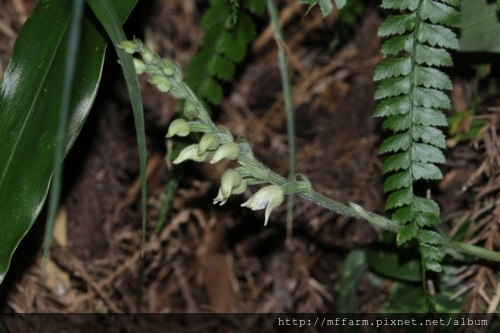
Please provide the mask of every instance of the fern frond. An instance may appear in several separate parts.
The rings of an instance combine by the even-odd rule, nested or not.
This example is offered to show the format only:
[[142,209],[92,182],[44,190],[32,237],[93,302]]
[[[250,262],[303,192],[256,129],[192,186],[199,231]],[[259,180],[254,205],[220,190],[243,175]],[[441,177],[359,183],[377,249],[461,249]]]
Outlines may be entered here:
[[374,75],[374,80],[380,81],[375,97],[379,101],[374,113],[374,117],[386,117],[383,127],[392,131],[393,135],[384,140],[380,147],[379,153],[389,154],[383,165],[383,172],[389,175],[384,182],[384,191],[390,193],[386,202],[386,209],[393,210],[393,219],[403,226],[397,237],[399,246],[412,239],[418,239],[423,264],[426,270],[441,271],[440,262],[442,255],[437,247],[440,243],[441,237],[429,228],[440,223],[438,205],[433,200],[419,196],[414,190],[414,182],[420,180],[437,180],[442,178],[442,174],[437,165],[444,163],[445,136],[439,128],[448,124],[442,110],[450,108],[451,104],[446,92],[452,88],[452,83],[446,74],[441,71],[441,67],[452,65],[452,59],[448,50],[458,49],[458,39],[453,29],[460,25],[460,15],[457,8],[459,0],[383,0],[381,7],[395,12],[380,25],[379,36],[386,38],[381,50],[385,58],[378,66]]
[[207,10],[202,19],[201,24],[206,31],[202,44],[201,50],[189,63],[186,70],[186,81],[198,95],[213,104],[218,104],[223,97],[223,92],[221,81],[229,81],[233,78],[237,64],[243,60],[247,52],[247,46],[255,38],[256,28],[250,13],[258,15],[262,14],[265,8],[264,0],[226,1],[210,0],[211,7]]

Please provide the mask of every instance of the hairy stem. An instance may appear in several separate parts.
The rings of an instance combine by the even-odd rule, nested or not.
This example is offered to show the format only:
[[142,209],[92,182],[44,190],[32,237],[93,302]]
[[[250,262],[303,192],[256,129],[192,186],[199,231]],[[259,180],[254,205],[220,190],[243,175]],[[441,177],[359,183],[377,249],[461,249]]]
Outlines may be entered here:
[[[281,195],[295,193],[301,197],[327,209],[342,215],[365,220],[377,227],[398,234],[403,226],[395,221],[374,213],[365,211],[362,207],[353,203],[349,203],[349,206],[339,203],[313,190],[310,183],[306,179],[298,180],[294,179],[290,180],[279,175],[271,170],[255,158],[250,147],[243,137],[238,145],[239,152],[237,157],[233,157],[245,170],[245,175],[252,179],[252,184],[263,183],[269,183],[277,186],[283,191]],[[169,82],[174,85],[176,89],[183,92],[182,97],[191,102],[197,107],[197,117],[205,127],[204,131],[216,134],[221,142],[219,144],[233,143],[233,139],[226,129],[220,129],[215,125],[210,117],[208,112],[192,91],[183,81],[181,76],[177,77],[167,75]],[[477,258],[485,259],[500,262],[500,253],[472,245],[448,240],[441,237],[441,247],[452,249],[475,256]],[[148,72],[159,75],[160,71],[155,63],[151,63]],[[130,53],[139,52],[145,49],[141,42],[140,44],[134,47],[139,51],[127,51]],[[180,67],[176,69],[180,72]]]

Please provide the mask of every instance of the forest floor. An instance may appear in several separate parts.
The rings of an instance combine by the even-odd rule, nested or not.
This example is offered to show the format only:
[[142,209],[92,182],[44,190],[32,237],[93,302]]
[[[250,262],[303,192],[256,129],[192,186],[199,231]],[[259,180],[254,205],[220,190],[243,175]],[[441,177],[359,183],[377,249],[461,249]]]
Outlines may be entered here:
[[[165,157],[171,142],[165,139],[166,128],[175,114],[176,101],[157,92],[142,79],[148,146],[148,228],[143,258],[141,252],[140,192],[138,180],[139,166],[133,118],[114,53],[109,51],[99,96],[81,134],[65,162],[65,186],[56,228],[55,240],[48,265],[42,270],[40,264],[44,214],[17,251],[11,271],[0,289],[0,309],[4,312],[258,312],[334,312],[338,310],[338,284],[344,259],[351,250],[367,246],[377,238],[378,231],[366,222],[340,216],[300,199],[296,199],[292,241],[286,244],[286,204],[273,212],[269,224],[264,228],[262,213],[240,208],[251,192],[233,197],[222,207],[212,205],[222,172],[228,166],[186,163],[172,176],[172,164]],[[304,17],[306,7],[294,0],[278,2],[290,57],[297,128],[298,172],[307,175],[316,191],[345,204],[351,200],[370,211],[384,214],[383,176],[377,148],[385,134],[379,120],[371,118],[375,104],[373,98],[376,87],[372,80],[374,68],[381,59],[376,31],[382,16],[370,2],[343,37],[334,32],[335,14],[324,19],[317,8]],[[259,159],[282,176],[288,173],[287,137],[276,46],[266,19],[259,19],[258,35],[232,83],[226,87],[226,98],[214,111],[216,122],[247,138]],[[499,216],[499,168],[498,109],[487,108],[498,104],[498,95],[483,98],[477,110],[484,123],[483,137],[462,142],[450,139],[443,179],[439,184],[429,186],[429,192],[442,206],[443,228],[452,233],[466,217],[489,223],[488,216]],[[203,32],[199,25],[200,18],[208,4],[202,0],[160,0],[141,3],[126,26],[129,36],[141,37],[156,53],[171,57],[183,67],[199,48]],[[5,70],[16,35],[37,2],[29,0],[0,1],[0,71]],[[387,279],[375,284],[368,271],[359,281],[356,303],[359,312],[375,312],[388,300],[392,283]],[[464,65],[453,74],[454,88],[451,114],[471,108],[474,89],[470,66]],[[164,229],[155,232],[165,198],[166,183],[173,177],[179,180]],[[480,291],[472,288],[466,306],[479,306]],[[480,266],[465,278],[478,280]],[[340,43],[332,50],[329,43],[336,37]],[[466,121],[460,124],[464,132],[471,126]],[[488,83],[496,88],[494,76]]]

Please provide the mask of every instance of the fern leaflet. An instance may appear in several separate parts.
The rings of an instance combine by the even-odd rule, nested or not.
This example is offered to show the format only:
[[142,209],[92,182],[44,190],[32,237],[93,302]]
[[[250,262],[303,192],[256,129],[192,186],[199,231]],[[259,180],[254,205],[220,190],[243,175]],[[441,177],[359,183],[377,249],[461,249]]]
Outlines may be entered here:
[[250,13],[258,15],[262,14],[265,8],[265,0],[233,0],[229,1],[211,0],[210,7],[203,16],[201,24],[206,33],[202,41],[202,49],[189,63],[186,70],[186,81],[197,94],[213,104],[218,104],[223,96],[223,90],[220,81],[230,81],[234,75],[236,65],[243,60],[247,52],[247,46],[255,38],[256,28]]
[[374,80],[380,81],[375,97],[379,101],[374,113],[374,117],[386,117],[383,126],[392,131],[393,135],[384,140],[380,147],[380,153],[389,154],[383,165],[383,172],[389,175],[384,182],[384,191],[390,193],[386,202],[386,209],[394,210],[393,219],[403,226],[397,237],[398,246],[412,239],[417,239],[420,245],[422,263],[426,270],[441,271],[440,263],[442,255],[437,246],[441,241],[441,237],[429,228],[440,223],[438,204],[431,199],[419,196],[414,191],[414,182],[421,180],[437,180],[442,178],[442,174],[437,165],[444,162],[445,137],[439,127],[446,126],[447,122],[442,110],[450,108],[451,104],[445,91],[452,89],[450,78],[438,68],[453,65],[448,49],[458,49],[458,41],[455,33],[452,29],[460,26],[460,14],[456,8],[460,0],[383,0],[381,7],[395,12],[379,26],[379,36],[386,38],[381,48],[385,58],[378,66],[374,75]]

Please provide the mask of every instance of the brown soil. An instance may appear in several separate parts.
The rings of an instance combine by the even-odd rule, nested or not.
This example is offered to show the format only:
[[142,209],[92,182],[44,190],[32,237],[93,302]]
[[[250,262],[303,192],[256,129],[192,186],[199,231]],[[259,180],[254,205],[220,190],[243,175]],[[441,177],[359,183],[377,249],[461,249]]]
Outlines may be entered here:
[[[232,198],[222,207],[212,205],[224,166],[184,164],[177,176],[180,182],[164,229],[158,233],[154,232],[166,194],[164,188],[171,176],[171,167],[164,157],[170,143],[164,137],[169,121],[174,117],[176,102],[143,83],[148,141],[148,232],[142,258],[138,176],[139,167],[133,118],[114,57],[110,52],[99,97],[78,140],[66,161],[66,186],[58,220],[58,232],[48,266],[41,271],[39,246],[43,216],[19,250],[8,278],[2,287],[0,305],[3,312],[333,312],[337,310],[337,284],[343,260],[349,251],[371,243],[376,238],[377,230],[365,222],[342,217],[301,200],[296,200],[292,244],[285,246],[285,208],[274,211],[268,227],[263,227],[263,214],[238,207],[250,193]],[[352,32],[335,52],[328,52],[335,16],[323,19],[317,9],[304,18],[304,7],[291,0],[278,2],[282,11],[292,13],[283,23],[290,54],[297,123],[298,171],[307,175],[316,190],[343,203],[353,201],[372,211],[383,213],[381,162],[376,149],[383,135],[379,121],[370,118],[374,108],[372,74],[378,61],[380,41],[375,33],[381,18],[373,6],[368,5]],[[216,114],[217,122],[226,126],[235,134],[246,136],[260,159],[279,174],[287,175],[287,137],[274,40],[261,25],[258,37]],[[141,3],[128,27],[129,34],[139,36],[158,53],[171,56],[183,67],[198,49],[202,32],[198,24],[207,1],[170,0]],[[450,203],[442,213],[447,228],[452,229],[460,217],[471,213],[471,195],[461,189],[466,179],[471,181],[470,187],[498,174],[497,170],[475,171],[484,160],[484,145],[459,144],[449,155],[444,180],[433,190],[438,202]],[[33,1],[12,0],[0,2],[0,42],[0,68],[4,70],[16,34],[25,18],[34,7]],[[387,299],[390,284],[385,283],[376,288],[366,286],[368,279],[363,278],[358,303],[360,311],[375,312]],[[457,82],[453,103],[469,106],[471,97],[465,92],[471,83],[465,79]],[[494,156],[498,143],[495,130],[491,130],[490,155]],[[491,183],[494,192],[498,194],[498,184]],[[40,284],[42,271],[46,281]]]

